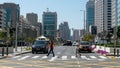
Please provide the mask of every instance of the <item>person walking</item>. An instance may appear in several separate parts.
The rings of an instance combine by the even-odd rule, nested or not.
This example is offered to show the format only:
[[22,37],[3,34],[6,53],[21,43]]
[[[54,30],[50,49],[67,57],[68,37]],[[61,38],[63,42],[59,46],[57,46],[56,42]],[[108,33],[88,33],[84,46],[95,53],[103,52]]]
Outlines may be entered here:
[[53,42],[54,41],[50,40],[50,49],[47,55],[48,57],[51,52],[52,52],[54,58],[55,55],[53,49],[54,49]]

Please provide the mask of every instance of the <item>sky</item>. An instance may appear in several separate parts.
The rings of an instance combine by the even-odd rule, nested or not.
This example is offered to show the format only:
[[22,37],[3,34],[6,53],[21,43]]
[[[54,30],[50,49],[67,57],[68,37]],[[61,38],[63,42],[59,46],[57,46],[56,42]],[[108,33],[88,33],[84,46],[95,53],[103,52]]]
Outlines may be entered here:
[[57,12],[57,16],[58,20],[57,24],[59,25],[61,23],[65,21],[67,21],[70,29],[83,29],[84,17],[84,12],[79,10],[86,10],[86,2],[89,0],[1,0],[0,3],[1,4],[8,2],[8,3],[12,3],[19,4],[20,8],[20,15],[24,15],[24,17],[26,17],[26,13],[33,13],[31,12],[38,14],[38,21],[41,22],[42,22],[42,15],[45,10],[46,12],[48,7],[49,9],[49,11],[53,12]]

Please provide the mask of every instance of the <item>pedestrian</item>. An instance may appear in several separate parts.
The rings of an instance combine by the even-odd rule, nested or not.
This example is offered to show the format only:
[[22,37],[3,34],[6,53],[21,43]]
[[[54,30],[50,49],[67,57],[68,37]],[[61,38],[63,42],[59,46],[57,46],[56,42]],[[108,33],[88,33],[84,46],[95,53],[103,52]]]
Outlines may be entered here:
[[81,45],[77,45],[76,48],[76,58],[79,54],[79,57],[81,57],[80,49],[82,49],[82,46]]
[[51,52],[52,52],[54,58],[55,55],[53,49],[54,49],[53,42],[54,41],[50,40],[50,49],[47,55],[48,57]]

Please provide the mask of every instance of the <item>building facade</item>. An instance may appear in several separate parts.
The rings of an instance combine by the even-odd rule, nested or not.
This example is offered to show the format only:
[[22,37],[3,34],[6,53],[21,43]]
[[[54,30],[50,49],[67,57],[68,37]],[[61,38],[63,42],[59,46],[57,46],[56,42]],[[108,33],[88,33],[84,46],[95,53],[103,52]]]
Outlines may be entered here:
[[60,38],[64,40],[70,40],[70,35],[71,35],[69,27],[68,22],[64,22],[59,25]]
[[4,9],[0,9],[0,29],[6,29],[6,11]]
[[73,29],[73,40],[77,42],[81,41],[80,40],[80,30],[78,29]]
[[43,26],[43,35],[51,39],[55,39],[57,35],[57,13],[55,12],[46,11],[48,12],[43,12],[42,18]]
[[20,22],[19,21],[20,13],[20,9],[19,4],[11,3],[3,3],[5,4],[0,4],[0,8],[4,9],[5,11],[6,9],[6,15],[7,13],[6,19],[6,23],[9,27],[14,28],[16,28],[16,23]]
[[94,25],[94,0],[89,0],[86,5],[86,33],[89,33],[89,27]]
[[111,12],[111,2],[112,4],[111,0],[95,0],[95,26],[97,26],[97,33],[100,33],[104,31],[110,32],[111,30],[111,15],[112,17]]
[[38,22],[38,15],[35,13],[27,13],[26,15],[26,19],[31,23],[29,24],[36,26]]

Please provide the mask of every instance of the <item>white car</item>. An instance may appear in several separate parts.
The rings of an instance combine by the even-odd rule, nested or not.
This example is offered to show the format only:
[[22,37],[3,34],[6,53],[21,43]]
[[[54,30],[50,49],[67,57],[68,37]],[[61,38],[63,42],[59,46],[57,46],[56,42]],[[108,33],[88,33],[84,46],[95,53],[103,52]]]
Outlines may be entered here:
[[77,42],[73,42],[72,46],[78,46],[80,44]]

